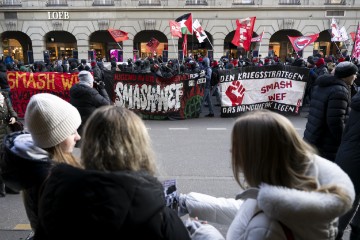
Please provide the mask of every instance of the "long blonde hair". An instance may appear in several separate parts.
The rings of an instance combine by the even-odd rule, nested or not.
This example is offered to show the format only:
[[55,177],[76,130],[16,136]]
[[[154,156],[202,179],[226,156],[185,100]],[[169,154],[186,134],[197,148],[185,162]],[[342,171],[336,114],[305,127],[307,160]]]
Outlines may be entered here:
[[59,143],[58,145],[48,148],[44,149],[50,154],[50,158],[56,162],[57,163],[64,163],[77,167],[82,168],[82,167],[79,160],[71,153],[67,153],[63,151]]
[[83,164],[86,169],[93,169],[105,171],[113,171],[128,170],[135,171],[144,170],[153,175],[157,172],[150,140],[146,127],[141,118],[131,111],[127,109],[113,106],[103,106],[94,111],[84,126],[82,147],[81,148],[81,159]]
[[[266,110],[260,110],[247,113],[237,119],[232,130],[232,166],[234,177],[240,186],[244,188],[248,186],[253,187],[257,187],[262,183],[290,188],[294,188],[300,190],[311,191],[332,192],[347,200],[348,197],[343,190],[336,186],[325,186],[319,187],[315,178],[307,175],[311,162],[311,156],[317,152],[302,139],[290,121],[285,117],[277,113]],[[241,178],[240,173],[244,173],[245,183]]]

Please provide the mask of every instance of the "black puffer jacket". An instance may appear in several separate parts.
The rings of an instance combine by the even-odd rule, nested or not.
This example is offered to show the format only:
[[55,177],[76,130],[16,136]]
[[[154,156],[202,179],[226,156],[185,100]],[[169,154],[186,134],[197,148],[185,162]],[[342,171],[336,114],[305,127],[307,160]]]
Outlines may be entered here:
[[321,76],[316,80],[314,88],[311,94],[311,99],[308,120],[304,134],[304,139],[309,143],[315,146],[318,150],[321,156],[330,160],[334,161],[341,139],[345,124],[349,114],[350,108],[351,94],[350,87],[343,80],[331,75],[327,74],[322,76]]
[[0,85],[1,89],[10,89],[10,87],[8,83],[7,77],[7,73],[6,73],[7,71],[6,66],[4,64],[0,63]]
[[347,173],[354,184],[356,195],[360,194],[360,174],[359,176],[360,168],[360,107],[360,91],[352,99],[351,107],[351,111],[343,134],[342,141],[337,153],[335,162]]
[[94,88],[88,86],[84,84],[79,83],[72,86],[70,90],[70,102],[73,106],[77,108],[81,116],[82,122],[79,128],[79,132],[81,135],[81,130],[90,115],[94,112],[96,108],[106,105],[110,105],[110,100],[108,95],[106,91],[103,87],[99,89],[99,91]]
[[165,206],[164,190],[162,184],[154,177],[144,172],[122,171],[112,173],[90,170],[84,170],[61,164],[53,168],[52,172],[45,184],[40,198],[39,211],[40,221],[34,240],[43,240],[84,239],[88,240],[111,239],[161,239],[174,240],[191,239],[181,219],[177,216],[177,212]]
[[1,159],[2,176],[7,186],[18,191],[23,190],[24,204],[26,212],[32,228],[36,228],[38,216],[38,208],[37,210],[38,202],[39,190],[44,181],[47,177],[54,162],[50,159],[46,151],[34,145],[30,134],[26,132],[15,132],[6,136],[4,140],[4,155]]

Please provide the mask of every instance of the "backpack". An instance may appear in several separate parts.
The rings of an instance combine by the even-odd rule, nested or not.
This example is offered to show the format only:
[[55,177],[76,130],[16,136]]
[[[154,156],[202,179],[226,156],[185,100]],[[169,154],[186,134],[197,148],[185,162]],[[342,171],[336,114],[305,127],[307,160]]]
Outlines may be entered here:
[[220,81],[218,69],[213,69],[211,76],[211,80],[210,82],[211,86],[216,86]]

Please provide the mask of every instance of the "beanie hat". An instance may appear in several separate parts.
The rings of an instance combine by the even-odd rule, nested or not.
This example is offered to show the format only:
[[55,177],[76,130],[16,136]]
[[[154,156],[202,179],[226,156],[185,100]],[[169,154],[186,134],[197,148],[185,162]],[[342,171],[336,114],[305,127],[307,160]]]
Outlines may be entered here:
[[97,65],[96,61],[92,61],[91,63],[91,67],[95,67]]
[[325,64],[324,58],[320,58],[316,61],[315,65],[318,67],[319,67]]
[[307,59],[307,62],[311,64],[311,65],[315,65],[314,58],[313,56],[309,56]]
[[339,78],[345,78],[358,73],[358,69],[356,65],[350,62],[345,61],[340,63],[335,67],[335,71],[334,75],[338,77]]
[[40,93],[32,96],[27,106],[25,113],[25,124],[32,137],[34,144],[41,148],[47,148],[55,146],[63,141],[77,130],[81,123],[81,118],[77,109],[66,101],[54,95],[47,93]]
[[94,79],[92,75],[89,71],[83,70],[84,71],[80,71],[78,75],[79,80],[81,84],[85,84],[88,85],[92,87]]

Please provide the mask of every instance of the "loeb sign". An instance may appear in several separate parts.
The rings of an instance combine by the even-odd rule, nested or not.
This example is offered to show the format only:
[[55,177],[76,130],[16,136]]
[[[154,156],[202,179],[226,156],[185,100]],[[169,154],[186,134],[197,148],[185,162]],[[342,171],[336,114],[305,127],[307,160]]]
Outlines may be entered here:
[[48,12],[48,19],[69,19],[69,12],[65,12],[61,11],[62,12]]

